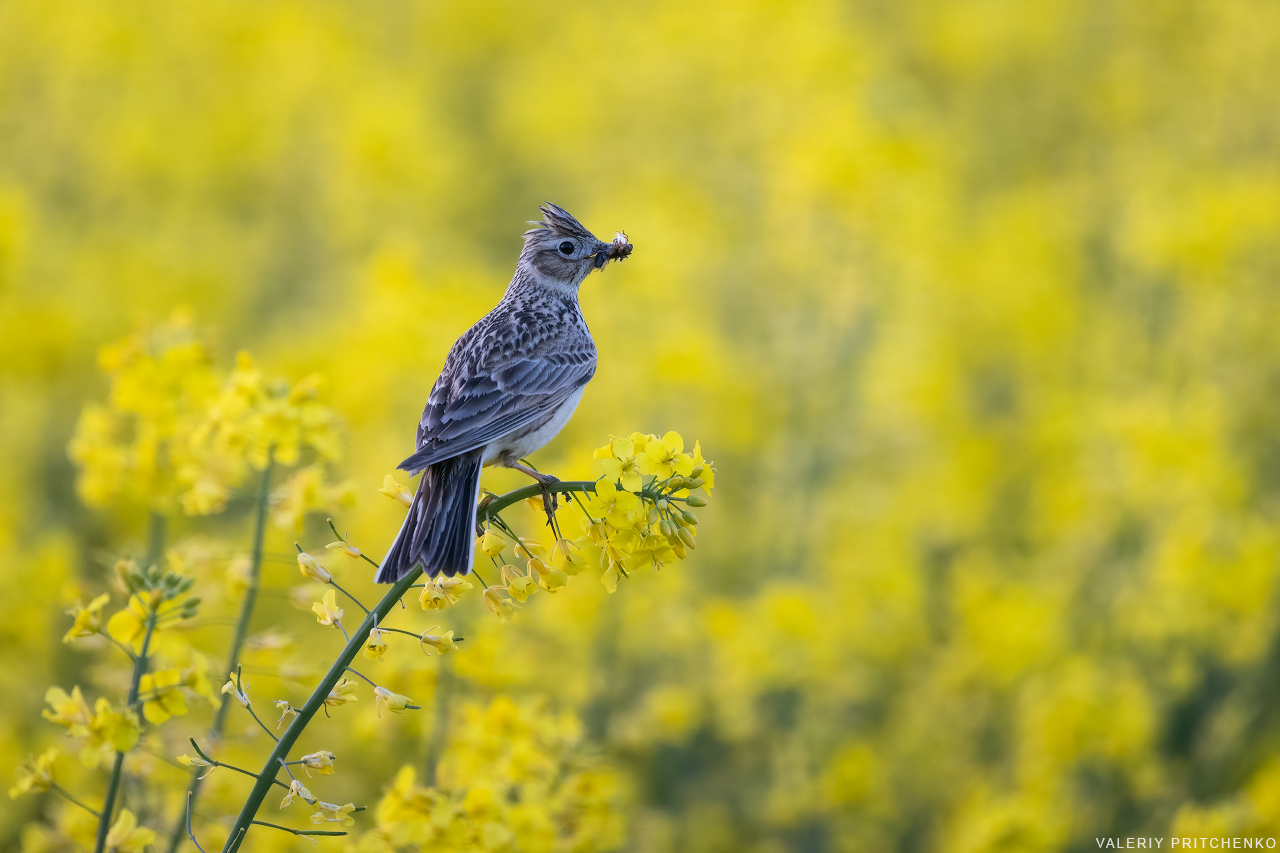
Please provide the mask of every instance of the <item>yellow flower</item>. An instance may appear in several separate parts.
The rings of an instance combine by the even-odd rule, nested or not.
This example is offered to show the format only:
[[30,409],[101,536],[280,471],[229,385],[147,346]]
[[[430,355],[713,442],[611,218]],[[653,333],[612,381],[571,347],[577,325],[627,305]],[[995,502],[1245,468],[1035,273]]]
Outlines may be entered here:
[[214,690],[213,684],[208,677],[208,660],[202,653],[191,651],[192,665],[186,669],[183,675],[183,681],[186,687],[206,699],[216,708],[221,705],[220,694]]
[[504,588],[496,586],[487,587],[483,594],[486,606],[503,622],[510,620],[514,614],[515,608],[510,599],[503,596]]
[[639,467],[644,474],[653,475],[659,480],[664,480],[676,474],[687,476],[693,471],[694,461],[690,455],[683,453],[683,438],[677,433],[672,431],[665,434],[661,440],[654,439],[648,442],[638,460]]
[[63,638],[64,643],[77,638],[92,636],[100,632],[102,620],[101,612],[105,605],[109,602],[110,596],[104,593],[94,598],[87,607],[82,607],[78,601],[68,613],[74,617],[74,622]]
[[481,552],[490,557],[498,557],[506,544],[505,539],[491,528],[488,528],[483,535],[477,540]]
[[142,674],[139,686],[139,697],[146,697],[143,706],[143,716],[154,725],[160,725],[171,717],[184,715],[187,711],[185,699],[180,687],[182,680],[179,671],[175,669],[167,669],[153,673]]
[[135,653],[140,652],[146,631],[146,621],[151,610],[141,596],[136,594],[131,596],[126,607],[116,613],[107,622],[107,632],[112,638],[123,645],[130,646]]
[[289,715],[297,716],[298,711],[292,707],[290,703],[286,700],[276,700],[274,704],[281,714],[277,724],[277,730],[280,726]]
[[569,576],[577,575],[586,568],[586,562],[578,546],[566,538],[558,538],[554,547],[552,555],[552,564]]
[[374,691],[376,704],[379,715],[382,707],[394,713],[402,713],[407,709],[418,709],[409,697],[394,693],[382,687],[376,687]]
[[540,585],[550,593],[554,593],[568,584],[569,580],[568,575],[559,569],[548,566],[541,558],[536,557],[529,560],[528,564],[531,574],[536,573]]
[[431,632],[438,630],[440,626],[433,626],[423,632],[420,638],[420,645],[425,654],[430,655],[429,647],[435,648],[438,654],[442,655],[457,650],[458,647],[454,638],[454,631],[450,630],[441,635],[432,634]]
[[301,756],[300,760],[307,775],[311,776],[311,770],[315,770],[320,775],[333,775],[336,771],[333,765],[335,754],[329,751],[319,751]]
[[403,485],[396,481],[392,474],[387,474],[384,478],[383,487],[377,491],[385,495],[390,498],[398,501],[406,507],[410,506],[412,502],[412,495],[408,489]]
[[212,773],[218,766],[200,757],[195,757],[184,754],[176,757],[179,764],[190,767],[209,767],[209,771],[198,777],[203,779]]
[[609,566],[602,575],[601,581],[609,594],[616,592],[618,583],[621,576],[620,565],[616,562],[611,562]]
[[339,706],[351,702],[358,701],[358,697],[354,695],[356,689],[359,685],[352,680],[348,679],[344,677],[336,684],[324,701],[324,704],[328,706]]
[[124,809],[110,829],[106,839],[106,849],[115,853],[143,853],[148,846],[154,843],[156,836],[155,832],[149,829],[137,827],[136,818],[130,810]]
[[354,558],[359,558],[361,554],[360,550],[346,542],[341,540],[330,543],[325,546],[326,550],[344,554],[349,557]]
[[242,682],[239,673],[231,673],[227,682],[221,689],[221,693],[231,695],[245,707],[248,708],[251,704],[248,696],[247,691],[250,686],[248,682]]
[[128,752],[139,742],[141,729],[137,716],[132,710],[126,709],[117,710],[104,698],[99,698],[94,705],[94,715],[87,725],[87,739],[80,756],[82,763],[90,767],[95,767],[104,755],[111,751]]
[[36,793],[49,790],[53,783],[53,773],[54,763],[60,752],[55,748],[50,748],[37,758],[28,757],[19,768],[19,772],[14,784],[9,790],[9,795],[12,800],[27,793]]
[[363,649],[363,656],[367,659],[373,661],[381,661],[388,647],[382,632],[377,628],[376,625],[370,631]]
[[598,459],[607,479],[621,482],[623,488],[629,491],[639,491],[643,485],[642,471],[637,458],[634,444],[630,439],[614,438],[608,447],[609,453]]
[[317,801],[314,805],[319,810],[310,817],[311,821],[316,824],[321,824],[327,822],[338,822],[345,827],[353,826],[355,821],[351,814],[355,808],[353,802],[341,806]]
[[520,538],[515,549],[516,554],[527,559],[544,556],[547,550],[538,542],[530,539]]
[[70,694],[58,687],[51,687],[46,691],[45,702],[52,706],[53,711],[47,710],[42,711],[42,716],[46,719],[70,729],[73,736],[83,736],[92,717],[92,712],[83,697],[79,687],[75,686]]
[[324,593],[322,602],[312,603],[312,611],[316,614],[318,623],[325,625],[337,625],[343,615],[344,611],[336,606],[336,592],[331,589]]
[[280,806],[281,810],[292,804],[295,798],[300,798],[310,804],[317,802],[310,792],[297,779],[291,781],[289,789],[287,793],[282,800]]
[[526,602],[529,596],[537,592],[538,588],[537,584],[532,577],[521,572],[514,566],[508,564],[502,567],[501,576],[508,592],[515,600],[521,603]]
[[[715,472],[712,463],[703,459],[702,453],[699,441],[695,441],[692,461],[694,468],[691,475],[703,480],[702,488],[709,493],[714,486],[714,476]],[[701,472],[695,469],[701,467]]]
[[442,576],[437,578],[435,583],[438,589],[444,594],[447,604],[452,605],[457,603],[461,594],[467,590],[472,589],[474,585],[461,577],[453,576]]
[[300,552],[297,557],[297,561],[301,573],[305,576],[317,579],[327,584],[332,582],[332,574],[325,569],[315,558],[305,552]]
[[446,594],[440,589],[438,582],[427,581],[424,585],[421,593],[419,599],[421,607],[425,610],[440,610],[449,604]]
[[629,491],[619,490],[615,483],[605,480],[597,483],[595,493],[589,504],[595,517],[603,516],[616,528],[632,527],[635,522],[635,515],[642,505],[640,498]]

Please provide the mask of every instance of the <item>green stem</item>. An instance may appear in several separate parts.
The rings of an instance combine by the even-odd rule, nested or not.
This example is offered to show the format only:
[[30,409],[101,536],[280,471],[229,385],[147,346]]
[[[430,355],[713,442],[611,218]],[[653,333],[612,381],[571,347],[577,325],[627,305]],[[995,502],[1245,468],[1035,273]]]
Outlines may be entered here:
[[251,825],[258,825],[272,828],[303,837],[310,836],[339,837],[349,835],[344,831],[301,830],[290,828],[263,821],[253,820]]
[[434,787],[437,783],[437,770],[447,737],[451,703],[455,678],[452,672],[452,659],[446,656],[440,656],[438,665],[435,704],[435,720],[424,768],[424,784]]
[[[200,758],[210,763],[214,768],[223,767],[250,777],[256,779],[259,777],[250,771],[213,759],[203,752],[194,738],[188,738]],[[275,784],[287,790],[289,786],[283,784],[283,783],[273,779]]]
[[[104,851],[117,795],[119,790],[125,753],[117,752],[103,808],[100,814],[94,853],[100,853]],[[131,707],[137,701],[141,678],[146,669],[149,646],[155,627],[156,615],[153,611],[148,615],[143,643],[135,663],[130,687],[125,707]]]
[[[325,675],[276,743],[229,833],[222,853],[234,853],[239,847],[249,826],[254,825],[256,814],[271,787],[277,768],[284,762],[302,733],[321,708],[332,689],[345,674],[349,665],[363,649],[369,631],[382,620],[421,576],[421,568],[415,568],[398,580],[366,616],[358,628],[350,634],[350,638]],[[491,500],[479,511],[482,517],[498,512],[524,499],[543,494],[543,486],[534,485],[514,490]],[[595,491],[596,481],[560,481],[546,487],[548,491],[560,493]]]
[[397,581],[365,618],[310,696],[275,745],[231,830],[223,853],[231,853],[238,848],[245,831],[253,822],[258,809],[271,787],[271,781],[281,762],[285,760],[303,731],[323,705],[325,699],[336,684],[345,675],[348,666],[362,650],[365,639],[377,620],[384,618],[421,574],[421,569],[415,569]]
[[[273,466],[273,458],[269,454],[267,464],[263,471],[257,498],[250,568],[245,595],[236,625],[228,657],[226,681],[236,669],[258,595],[263,558],[266,523],[270,492],[270,482]],[[224,731],[231,702],[228,696],[219,706],[209,732],[210,737],[215,745]],[[169,848],[170,853],[177,853],[184,840],[185,829],[181,818],[172,832]],[[194,802],[199,796],[203,783],[200,772],[193,772],[188,791],[188,799],[194,809]]]
[[72,803],[91,813],[96,817],[101,817],[100,813],[76,798],[63,788],[55,783],[51,783],[51,789]]
[[[478,519],[482,521],[514,504],[532,497],[540,497],[545,490],[540,484],[533,484],[528,486],[513,490],[493,499],[478,509]],[[595,492],[597,481],[558,481],[545,487],[546,493]]]

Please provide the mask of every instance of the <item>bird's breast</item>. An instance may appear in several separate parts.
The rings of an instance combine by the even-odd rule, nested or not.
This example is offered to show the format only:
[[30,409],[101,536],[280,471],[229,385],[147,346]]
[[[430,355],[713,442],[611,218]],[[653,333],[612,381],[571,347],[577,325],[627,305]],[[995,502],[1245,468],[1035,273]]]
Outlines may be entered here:
[[567,423],[576,409],[584,392],[584,388],[579,388],[568,397],[560,407],[539,421],[524,426],[488,444],[484,450],[484,464],[509,466],[539,450],[553,439]]

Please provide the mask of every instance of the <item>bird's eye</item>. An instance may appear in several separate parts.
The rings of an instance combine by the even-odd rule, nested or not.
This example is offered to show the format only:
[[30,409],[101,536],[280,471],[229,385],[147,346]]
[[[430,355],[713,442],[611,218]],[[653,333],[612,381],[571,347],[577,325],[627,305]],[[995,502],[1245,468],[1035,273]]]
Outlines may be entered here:
[[561,242],[558,247],[558,251],[563,255],[568,256],[572,254],[574,250],[574,244],[569,241]]

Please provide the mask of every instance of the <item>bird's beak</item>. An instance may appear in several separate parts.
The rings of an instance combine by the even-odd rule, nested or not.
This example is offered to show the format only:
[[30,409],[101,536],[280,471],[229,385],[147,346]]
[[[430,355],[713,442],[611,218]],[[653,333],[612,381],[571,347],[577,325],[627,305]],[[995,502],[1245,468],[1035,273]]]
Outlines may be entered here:
[[601,269],[611,260],[621,261],[630,255],[634,248],[623,231],[618,231],[611,243],[598,242],[597,249],[594,258],[594,269]]

